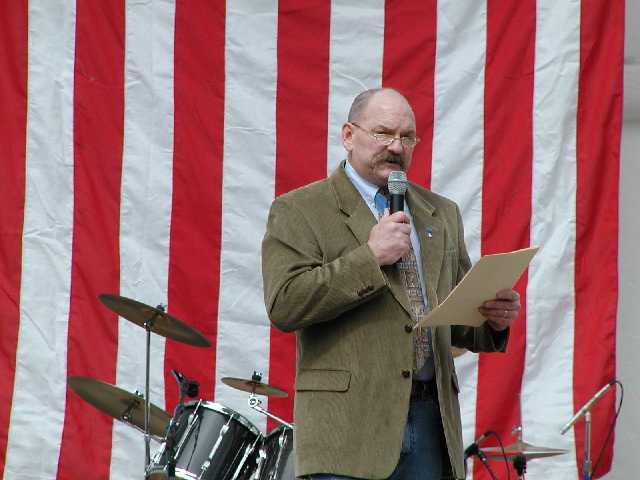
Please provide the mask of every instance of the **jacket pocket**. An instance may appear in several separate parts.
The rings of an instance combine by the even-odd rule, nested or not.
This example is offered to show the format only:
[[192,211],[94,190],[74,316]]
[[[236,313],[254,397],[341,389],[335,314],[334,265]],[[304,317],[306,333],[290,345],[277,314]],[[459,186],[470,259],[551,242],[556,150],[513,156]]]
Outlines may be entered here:
[[311,369],[301,369],[297,375],[295,386],[296,391],[325,391],[344,392],[349,389],[351,374],[348,370]]

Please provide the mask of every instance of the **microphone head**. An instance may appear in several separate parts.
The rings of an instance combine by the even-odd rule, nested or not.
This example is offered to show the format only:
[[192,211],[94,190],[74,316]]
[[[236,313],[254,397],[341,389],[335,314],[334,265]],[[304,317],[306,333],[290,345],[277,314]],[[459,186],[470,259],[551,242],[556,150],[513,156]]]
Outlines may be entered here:
[[405,194],[408,187],[408,183],[405,171],[397,170],[398,171],[393,170],[390,174],[388,178],[388,189],[390,194],[403,195]]

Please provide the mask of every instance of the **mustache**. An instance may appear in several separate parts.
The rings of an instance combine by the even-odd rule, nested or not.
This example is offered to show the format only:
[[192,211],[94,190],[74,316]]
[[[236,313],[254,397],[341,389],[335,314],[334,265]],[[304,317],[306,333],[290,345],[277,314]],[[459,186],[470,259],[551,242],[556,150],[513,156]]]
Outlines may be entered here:
[[382,156],[378,159],[382,162],[383,162],[393,163],[403,167],[404,163],[401,155],[391,154],[392,153],[388,153]]

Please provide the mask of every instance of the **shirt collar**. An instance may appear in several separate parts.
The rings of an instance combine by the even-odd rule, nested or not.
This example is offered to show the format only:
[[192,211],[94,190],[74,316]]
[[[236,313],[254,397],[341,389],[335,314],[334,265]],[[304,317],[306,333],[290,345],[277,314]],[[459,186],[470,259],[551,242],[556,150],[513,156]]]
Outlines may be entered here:
[[347,159],[344,168],[347,176],[356,188],[367,204],[373,204],[375,196],[380,187],[366,180],[360,176]]

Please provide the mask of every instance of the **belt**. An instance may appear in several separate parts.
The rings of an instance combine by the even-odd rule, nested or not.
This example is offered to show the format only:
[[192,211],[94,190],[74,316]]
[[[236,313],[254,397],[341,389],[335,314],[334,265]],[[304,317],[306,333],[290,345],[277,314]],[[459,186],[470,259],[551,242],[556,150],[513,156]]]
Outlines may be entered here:
[[437,399],[437,388],[435,379],[427,381],[412,381],[411,396],[410,395],[411,400],[416,400]]

